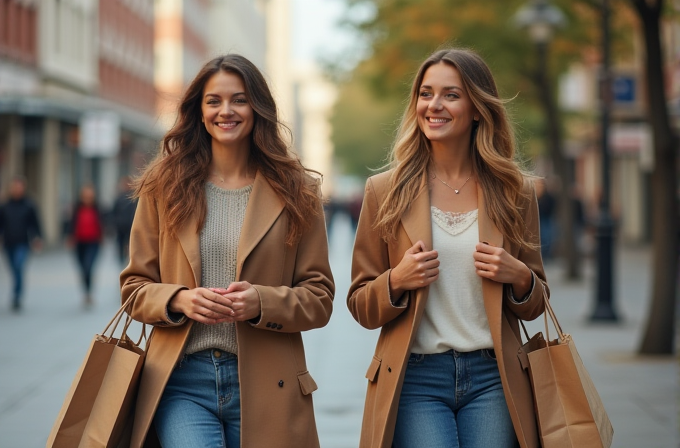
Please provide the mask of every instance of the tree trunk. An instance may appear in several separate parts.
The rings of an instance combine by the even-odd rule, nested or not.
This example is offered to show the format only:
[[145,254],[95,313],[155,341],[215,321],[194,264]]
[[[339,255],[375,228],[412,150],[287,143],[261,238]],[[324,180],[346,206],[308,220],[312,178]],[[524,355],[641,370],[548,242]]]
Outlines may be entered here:
[[558,110],[547,71],[547,43],[538,43],[538,62],[537,83],[539,90],[539,97],[546,113],[547,136],[550,155],[553,163],[553,167],[559,179],[558,204],[559,240],[555,242],[566,264],[565,276],[566,280],[575,280],[581,277],[580,264],[580,255],[575,237],[574,226],[574,204],[572,196],[573,178],[570,162],[562,152],[562,136]]
[[647,324],[639,352],[643,354],[670,354],[674,353],[675,327],[675,308],[677,293],[678,255],[679,245],[678,230],[677,163],[676,149],[677,141],[670,123],[665,94],[664,67],[661,47],[660,22],[663,1],[651,2],[647,0],[631,0],[643,24],[646,58],[646,83],[649,105],[649,121],[653,132],[654,164],[651,183],[652,191],[652,239],[653,251],[651,292],[652,296]]

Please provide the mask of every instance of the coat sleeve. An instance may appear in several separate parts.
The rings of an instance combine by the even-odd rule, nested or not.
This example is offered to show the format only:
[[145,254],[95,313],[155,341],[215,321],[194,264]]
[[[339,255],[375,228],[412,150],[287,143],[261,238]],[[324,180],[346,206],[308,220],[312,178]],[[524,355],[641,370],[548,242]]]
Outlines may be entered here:
[[379,206],[379,201],[371,179],[369,179],[366,184],[363,202],[358,224],[352,259],[352,280],[347,299],[347,305],[351,314],[358,323],[368,329],[375,329],[381,327],[398,316],[407,308],[410,292],[405,292],[403,297],[399,298],[398,305],[392,303],[389,290],[389,277],[392,266],[390,266],[388,246],[375,227],[376,219]]
[[544,309],[543,292],[549,298],[550,294],[540,252],[540,232],[538,214],[538,202],[532,184],[527,181],[525,185],[525,193],[528,198],[524,207],[525,213],[524,220],[525,240],[531,244],[533,248],[520,248],[517,258],[525,264],[532,272],[534,286],[526,300],[520,303],[513,300],[510,285],[505,285],[505,301],[508,306],[520,319],[529,321],[535,319],[543,313]]
[[128,310],[132,318],[138,321],[156,326],[177,326],[185,322],[187,318],[172,319],[168,314],[167,307],[169,302],[175,294],[181,290],[190,288],[183,285],[162,283],[160,272],[160,231],[158,210],[156,201],[152,198],[144,196],[139,201],[138,211],[132,226],[130,241],[130,262],[120,275],[121,293],[121,299],[124,304],[128,298],[132,297],[132,305]]
[[253,285],[259,294],[261,305],[260,320],[252,325],[256,328],[286,332],[300,332],[325,326],[330,321],[335,288],[329,261],[327,234],[321,200],[318,212],[311,220],[310,226],[303,233],[297,245],[292,286],[275,286]]

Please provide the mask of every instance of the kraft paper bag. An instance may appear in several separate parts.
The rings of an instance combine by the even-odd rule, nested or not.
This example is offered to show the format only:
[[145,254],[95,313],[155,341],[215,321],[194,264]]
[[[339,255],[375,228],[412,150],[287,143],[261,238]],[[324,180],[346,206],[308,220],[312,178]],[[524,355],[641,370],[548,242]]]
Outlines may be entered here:
[[[139,346],[145,331],[137,344],[129,339],[125,333],[131,320],[128,316],[122,336],[118,339],[104,335],[115,318],[119,322],[121,316],[117,313],[102,334],[97,335],[93,338],[86,356],[72,383],[47,441],[46,448],[116,448],[128,446],[133,416],[135,399],[144,359],[144,349]],[[125,304],[118,313],[125,309]]]
[[532,388],[539,432],[543,448],[610,448],[613,437],[613,429],[601,399],[578,353],[571,335],[563,333],[549,302],[545,296],[546,308],[545,314],[546,336],[548,332],[547,316],[550,315],[558,334],[558,338],[547,343],[542,333],[538,333],[523,345],[519,355],[520,361],[528,374]]

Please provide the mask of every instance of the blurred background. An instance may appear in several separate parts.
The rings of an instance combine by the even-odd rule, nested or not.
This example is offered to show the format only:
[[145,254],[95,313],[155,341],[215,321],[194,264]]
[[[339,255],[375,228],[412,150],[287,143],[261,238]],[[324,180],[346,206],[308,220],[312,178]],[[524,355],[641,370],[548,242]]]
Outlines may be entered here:
[[[63,251],[66,233],[81,186],[93,183],[105,221],[107,240],[114,241],[114,205],[122,188],[121,180],[134,175],[156,154],[160,139],[174,121],[177,101],[204,62],[226,51],[243,54],[262,70],[273,89],[283,122],[292,130],[294,147],[305,165],[322,173],[330,242],[335,242],[334,271],[338,285],[336,308],[342,315],[349,273],[348,260],[366,178],[384,165],[416,69],[431,52],[444,45],[469,47],[480,53],[491,67],[516,128],[518,157],[526,169],[542,177],[538,184],[543,256],[552,278],[579,289],[584,305],[579,321],[615,332],[635,321],[629,352],[676,359],[679,233],[680,229],[677,131],[680,127],[680,1],[671,0],[257,0],[0,0],[0,203],[8,197],[10,180],[18,174],[26,179],[27,194],[36,205],[42,231],[42,252],[33,254],[34,266],[28,266],[27,307],[23,314],[30,315],[31,294],[45,286],[35,271],[48,272]],[[0,324],[8,328],[10,279],[4,257],[0,264]],[[121,264],[101,262],[111,280],[100,281],[114,291]],[[639,282],[620,276],[623,264],[631,262],[645,277]],[[674,386],[672,426],[677,433],[677,390]],[[627,311],[622,297],[632,287],[636,292]],[[58,406],[66,389],[54,392]],[[80,295],[75,279],[71,291],[64,294]],[[19,348],[5,347],[3,352],[15,355]],[[0,421],[7,410],[0,402]],[[352,406],[361,407],[360,394]],[[361,371],[358,391],[364,387]]]

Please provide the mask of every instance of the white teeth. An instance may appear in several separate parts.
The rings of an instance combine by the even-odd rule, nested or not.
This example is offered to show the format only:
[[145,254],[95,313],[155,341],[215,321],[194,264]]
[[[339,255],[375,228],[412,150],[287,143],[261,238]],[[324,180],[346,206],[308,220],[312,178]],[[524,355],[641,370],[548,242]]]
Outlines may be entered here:
[[444,123],[450,120],[443,118],[429,118],[429,121],[432,123]]
[[216,123],[217,126],[223,129],[228,129],[233,128],[239,123],[235,122],[230,122],[226,123]]

